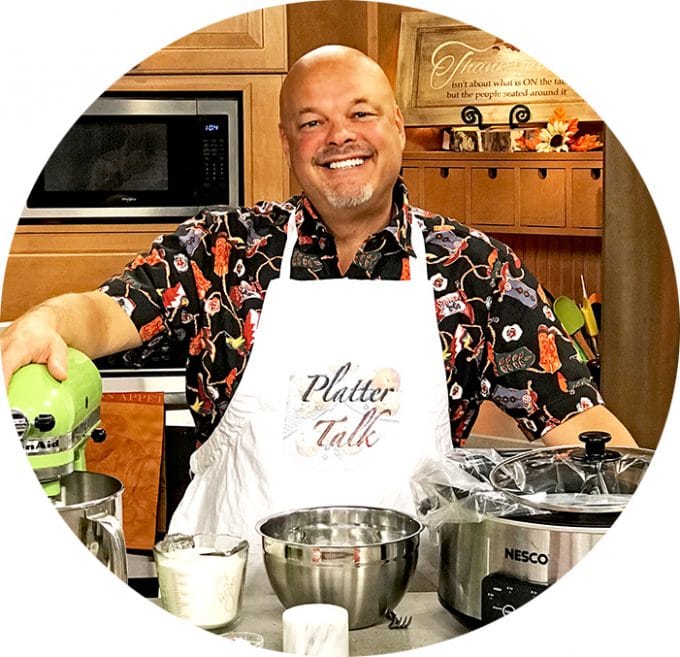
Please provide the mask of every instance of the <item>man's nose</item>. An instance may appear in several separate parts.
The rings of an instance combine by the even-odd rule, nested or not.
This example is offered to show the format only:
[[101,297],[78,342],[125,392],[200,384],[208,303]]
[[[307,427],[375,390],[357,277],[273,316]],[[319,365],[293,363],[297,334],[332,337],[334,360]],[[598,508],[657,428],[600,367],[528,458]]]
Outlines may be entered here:
[[357,140],[356,139],[356,133],[347,122],[345,119],[335,119],[329,123],[329,128],[327,138],[328,144],[340,145]]

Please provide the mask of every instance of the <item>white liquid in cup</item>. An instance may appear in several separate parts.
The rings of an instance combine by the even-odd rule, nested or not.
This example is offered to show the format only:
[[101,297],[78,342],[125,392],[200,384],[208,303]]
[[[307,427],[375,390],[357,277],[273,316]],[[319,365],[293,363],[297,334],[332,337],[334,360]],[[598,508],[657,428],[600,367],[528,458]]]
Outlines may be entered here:
[[174,615],[187,620],[200,627],[210,629],[228,626],[238,621],[247,555],[246,550],[230,555],[215,555],[214,549],[207,547],[197,547],[156,555],[156,563],[161,600],[165,609]]

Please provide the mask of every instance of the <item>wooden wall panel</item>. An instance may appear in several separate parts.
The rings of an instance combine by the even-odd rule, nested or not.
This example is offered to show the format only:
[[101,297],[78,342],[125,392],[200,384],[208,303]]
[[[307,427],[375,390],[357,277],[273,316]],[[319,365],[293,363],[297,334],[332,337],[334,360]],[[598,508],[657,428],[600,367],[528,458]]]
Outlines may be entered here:
[[[605,235],[603,246],[604,272],[603,338],[601,348],[603,362],[602,389],[605,400],[642,446],[656,447],[666,421],[677,373],[680,325],[677,282],[669,247],[660,218],[645,184],[627,153],[612,133],[608,132],[605,141],[606,166],[604,183]],[[672,222],[676,217],[665,217]],[[678,436],[668,436],[675,441]]]
[[553,296],[570,296],[578,302],[582,298],[580,277],[583,273],[588,292],[602,292],[601,239],[596,237],[589,238],[534,235],[523,235],[503,233],[493,236],[511,246],[527,267]]

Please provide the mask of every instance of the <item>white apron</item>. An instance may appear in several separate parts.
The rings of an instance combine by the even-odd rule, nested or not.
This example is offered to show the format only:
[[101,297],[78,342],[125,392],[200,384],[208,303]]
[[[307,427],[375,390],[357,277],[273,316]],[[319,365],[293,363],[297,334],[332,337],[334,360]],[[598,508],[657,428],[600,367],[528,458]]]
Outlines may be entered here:
[[411,232],[415,257],[410,259],[411,280],[395,281],[336,279],[317,281],[290,280],[290,260],[297,237],[295,217],[291,214],[280,277],[269,284],[250,358],[241,381],[225,413],[211,437],[192,455],[190,465],[194,476],[170,522],[169,533],[225,532],[247,538],[250,542],[248,578],[262,577],[261,539],[255,529],[259,521],[280,511],[320,505],[356,505],[388,507],[416,514],[409,481],[421,458],[440,456],[451,444],[444,365],[436,319],[432,286],[427,277],[424,240],[421,228],[414,224]]

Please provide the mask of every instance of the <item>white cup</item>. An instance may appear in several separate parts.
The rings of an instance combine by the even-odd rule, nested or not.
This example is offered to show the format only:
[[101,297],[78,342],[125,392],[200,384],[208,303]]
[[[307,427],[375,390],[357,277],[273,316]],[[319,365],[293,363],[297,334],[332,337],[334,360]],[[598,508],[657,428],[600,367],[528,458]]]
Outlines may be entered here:
[[328,604],[305,604],[292,607],[285,610],[282,615],[283,637],[283,652],[288,653],[313,657],[348,657],[349,649],[348,612],[344,607]]
[[248,551],[248,542],[237,537],[215,534],[201,534],[189,536],[175,534],[167,536],[153,547],[162,605],[169,612],[202,628],[211,629],[232,627],[238,624]]

